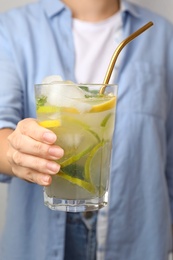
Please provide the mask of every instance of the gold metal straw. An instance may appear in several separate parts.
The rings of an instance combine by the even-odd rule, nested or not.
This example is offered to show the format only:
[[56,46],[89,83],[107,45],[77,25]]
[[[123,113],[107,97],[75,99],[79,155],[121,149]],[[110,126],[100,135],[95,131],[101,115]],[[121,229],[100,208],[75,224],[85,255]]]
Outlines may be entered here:
[[106,86],[109,82],[114,66],[119,55],[122,49],[130,42],[142,33],[148,29],[153,25],[153,22],[150,21],[142,27],[133,33],[121,42],[118,46],[113,54],[113,55],[110,62],[104,79],[103,84],[100,90],[100,94],[104,94],[104,92],[106,88]]

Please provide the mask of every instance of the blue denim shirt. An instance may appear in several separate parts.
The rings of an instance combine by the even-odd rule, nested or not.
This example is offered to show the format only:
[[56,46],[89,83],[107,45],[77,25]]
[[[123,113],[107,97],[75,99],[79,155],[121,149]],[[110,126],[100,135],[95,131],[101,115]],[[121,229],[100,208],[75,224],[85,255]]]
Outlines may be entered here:
[[[173,57],[173,26],[164,19],[147,10],[126,2],[122,13],[124,38],[151,20],[155,25],[128,45],[122,52],[122,59],[117,82],[119,87],[116,126],[113,142],[109,207],[107,215],[107,231],[105,245],[97,249],[103,251],[105,260],[167,260],[168,254],[172,247],[171,226],[171,212],[173,214]],[[75,57],[71,24],[71,13],[60,0],[43,0],[8,12],[0,15],[0,128],[8,127],[14,128],[19,120],[28,117],[35,117],[34,92],[34,83],[40,83],[45,76],[53,74],[61,75],[65,79],[75,81],[74,70]],[[1,173],[0,181],[9,183],[9,189],[6,222],[0,245],[1,246],[0,259],[5,260],[63,260],[64,250],[64,238],[66,218],[66,213],[50,210],[43,205],[42,187],[28,183],[15,177],[11,178]]]

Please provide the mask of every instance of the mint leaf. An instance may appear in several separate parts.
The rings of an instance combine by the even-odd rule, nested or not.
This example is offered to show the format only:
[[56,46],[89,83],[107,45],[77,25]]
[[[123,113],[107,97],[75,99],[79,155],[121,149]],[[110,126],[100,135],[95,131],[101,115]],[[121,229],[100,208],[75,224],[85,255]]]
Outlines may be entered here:
[[78,165],[75,163],[73,164],[71,164],[65,167],[62,167],[61,170],[66,174],[72,177],[77,178],[82,180],[86,179],[84,177],[84,167],[80,165]]
[[36,104],[37,110],[40,106],[44,106],[44,105],[47,101],[47,97],[46,96],[42,96],[38,98]]

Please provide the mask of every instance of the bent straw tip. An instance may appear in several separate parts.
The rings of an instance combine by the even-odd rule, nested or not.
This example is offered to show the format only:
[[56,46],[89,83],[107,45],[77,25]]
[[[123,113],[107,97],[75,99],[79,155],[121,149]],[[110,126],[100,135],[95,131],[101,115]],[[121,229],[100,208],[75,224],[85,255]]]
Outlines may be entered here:
[[109,66],[104,80],[103,85],[100,90],[100,93],[103,94],[105,90],[106,86],[107,83],[108,85],[109,79],[110,79],[113,68],[114,65],[118,56],[121,51],[125,46],[128,43],[135,38],[148,29],[155,24],[151,21],[149,21],[149,22],[135,32],[133,33],[123,41],[120,44],[115,51],[113,55]]

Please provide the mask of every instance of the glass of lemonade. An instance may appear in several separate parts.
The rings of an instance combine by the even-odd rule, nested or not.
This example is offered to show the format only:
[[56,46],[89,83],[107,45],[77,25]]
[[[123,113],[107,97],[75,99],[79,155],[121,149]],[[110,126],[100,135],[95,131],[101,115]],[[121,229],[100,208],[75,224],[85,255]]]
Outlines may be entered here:
[[50,186],[44,188],[44,203],[50,208],[54,210],[59,210],[73,212],[80,212],[97,210],[107,205],[108,199],[108,193],[112,140],[114,129],[116,104],[117,98],[117,85],[107,85],[104,95],[99,92],[103,84],[76,84],[66,81],[59,81],[46,84],[39,84],[35,86],[35,92],[37,108],[37,118],[40,125],[49,129],[57,135],[57,140],[56,144],[64,149],[64,157],[56,161],[61,165],[61,169],[56,175],[52,177],[52,182]]

